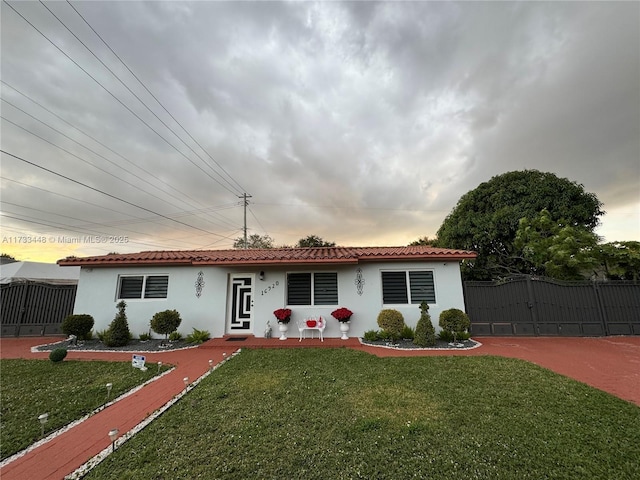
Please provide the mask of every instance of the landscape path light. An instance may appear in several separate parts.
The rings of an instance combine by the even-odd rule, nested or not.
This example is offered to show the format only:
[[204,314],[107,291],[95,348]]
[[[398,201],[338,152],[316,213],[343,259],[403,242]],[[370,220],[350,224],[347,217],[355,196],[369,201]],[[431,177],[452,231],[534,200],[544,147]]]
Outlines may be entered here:
[[185,390],[187,389],[189,382],[189,377],[185,377],[184,376],[183,381],[185,385]]
[[210,370],[213,368],[213,361],[212,359],[208,359],[210,360],[208,361]]
[[117,428],[113,428],[115,429],[110,430],[108,434],[110,439],[112,443],[112,452],[115,451],[115,444],[116,440],[118,437],[119,430]]
[[106,384],[107,394],[107,401],[110,397],[110,395],[112,388],[112,383],[108,383]]
[[160,373],[160,370],[162,366],[162,362],[160,361],[157,362],[158,368],[158,373]]
[[48,413],[44,413],[40,415],[39,415],[38,419],[41,425],[41,434],[42,438],[44,436],[44,432],[45,424],[47,423],[48,419]]

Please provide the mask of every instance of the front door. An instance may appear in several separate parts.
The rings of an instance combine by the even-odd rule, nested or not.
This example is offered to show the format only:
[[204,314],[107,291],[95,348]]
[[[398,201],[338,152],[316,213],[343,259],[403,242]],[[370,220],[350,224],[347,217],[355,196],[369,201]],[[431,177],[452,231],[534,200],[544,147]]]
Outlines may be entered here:
[[253,319],[253,286],[256,275],[250,274],[231,274],[230,279],[229,311],[230,315],[227,332],[229,334],[242,334],[253,333],[252,321]]

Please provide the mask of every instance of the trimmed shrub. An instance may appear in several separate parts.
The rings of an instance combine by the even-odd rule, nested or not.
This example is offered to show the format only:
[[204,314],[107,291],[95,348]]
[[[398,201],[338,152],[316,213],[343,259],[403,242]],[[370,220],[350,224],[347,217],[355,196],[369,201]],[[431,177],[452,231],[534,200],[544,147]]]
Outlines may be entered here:
[[142,341],[147,341],[152,339],[152,337],[150,333],[142,333],[141,335],[140,333],[139,340]]
[[426,347],[435,346],[436,342],[435,328],[434,327],[430,316],[428,312],[429,307],[427,303],[423,301],[420,305],[421,315],[416,327],[414,342],[417,346]]
[[175,332],[170,333],[168,339],[172,342],[178,341],[182,339],[182,335],[177,331],[173,331]]
[[177,310],[167,310],[155,313],[150,322],[151,327],[153,331],[159,334],[165,334],[165,341],[168,335],[176,331],[181,323],[181,317]]
[[193,343],[200,344],[210,339],[210,332],[205,330],[199,330],[193,327],[193,331],[185,338],[188,343]]
[[[453,342],[454,338],[453,333],[449,331],[441,330],[438,335],[438,338],[442,341],[449,342]],[[461,341],[468,340],[472,335],[468,332],[456,332],[455,341]]]
[[103,343],[110,347],[118,347],[127,345],[132,337],[128,325],[127,317],[125,311],[127,302],[121,301],[117,304],[118,312],[108,329],[103,336]]
[[402,330],[401,333],[400,338],[404,339],[413,340],[415,336],[415,332],[414,329],[407,325],[405,325]]
[[382,309],[377,318],[377,323],[380,328],[389,335],[392,340],[396,340],[400,338],[403,329],[405,325],[403,315],[398,310],[392,309]]
[[379,340],[380,339],[379,332],[375,330],[370,330],[365,332],[363,337],[365,341],[369,341],[374,342]]
[[63,361],[64,359],[67,355],[67,349],[63,348],[59,348],[52,350],[49,355],[49,358],[52,362],[57,363]]
[[91,339],[91,331],[94,325],[94,320],[92,316],[87,314],[76,314],[67,316],[63,321],[61,325],[61,330],[67,335],[75,335],[78,339],[85,340]]
[[441,312],[439,319],[439,325],[443,330],[451,333],[455,339],[460,337],[460,334],[467,332],[470,327],[470,320],[467,314],[461,310],[456,308],[452,308]]

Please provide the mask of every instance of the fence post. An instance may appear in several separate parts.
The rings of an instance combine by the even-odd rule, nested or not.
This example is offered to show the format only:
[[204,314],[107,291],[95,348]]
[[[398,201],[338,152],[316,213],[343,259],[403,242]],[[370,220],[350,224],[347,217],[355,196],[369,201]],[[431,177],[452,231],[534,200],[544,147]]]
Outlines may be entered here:
[[537,313],[535,309],[535,297],[534,293],[532,280],[531,275],[527,275],[526,278],[528,301],[527,305],[529,309],[534,327],[534,329],[536,336],[539,336],[540,334],[537,316]]
[[598,309],[598,313],[603,326],[603,330],[606,336],[610,335],[607,317],[605,311],[602,301],[601,294],[600,290],[598,286],[597,281],[594,280],[592,283],[593,288],[596,299]]

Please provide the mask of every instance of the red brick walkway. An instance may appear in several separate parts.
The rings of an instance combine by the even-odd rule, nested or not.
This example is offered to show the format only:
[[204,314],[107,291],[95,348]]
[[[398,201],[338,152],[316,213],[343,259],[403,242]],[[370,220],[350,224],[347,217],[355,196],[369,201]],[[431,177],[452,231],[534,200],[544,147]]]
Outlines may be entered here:
[[[217,338],[196,349],[145,354],[150,365],[159,361],[176,365],[175,370],[131,395],[110,406],[59,436],[0,469],[1,480],[21,479],[62,479],[111,444],[107,432],[113,428],[118,428],[121,435],[130,430],[184,389],[183,377],[188,376],[191,382],[203,375],[209,367],[208,360],[212,359],[217,365],[223,358],[223,352],[229,355],[238,348],[259,347],[269,348],[296,347],[349,347],[379,356],[494,355],[524,359],[613,394],[640,406],[640,337],[568,338],[503,338],[478,338],[483,345],[477,349],[462,351],[413,351],[384,349],[360,345],[357,339],[343,341],[338,339],[312,340],[308,339],[300,343],[295,339],[280,341],[276,339],[249,339],[244,342],[230,342]],[[57,340],[40,338],[0,339],[0,358],[47,358],[48,353],[30,353],[31,346]],[[69,352],[68,359],[131,360],[131,353],[94,352]]]

